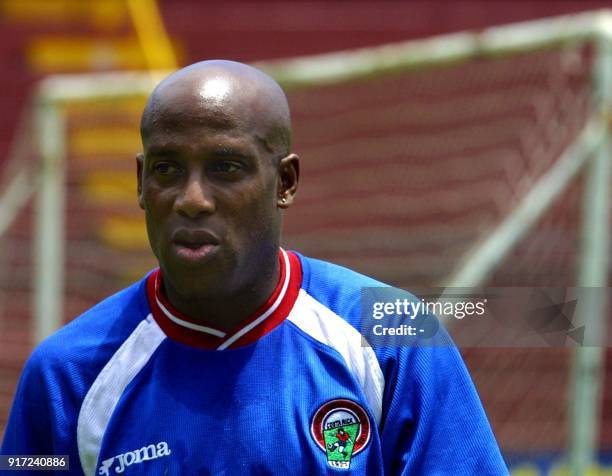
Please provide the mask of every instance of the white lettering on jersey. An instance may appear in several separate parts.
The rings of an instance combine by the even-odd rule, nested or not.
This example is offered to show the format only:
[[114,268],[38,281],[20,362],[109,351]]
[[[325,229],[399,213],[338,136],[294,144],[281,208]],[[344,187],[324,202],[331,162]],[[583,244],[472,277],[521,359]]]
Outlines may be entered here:
[[113,468],[116,474],[120,474],[124,472],[126,468],[134,464],[139,464],[154,459],[165,456],[169,456],[171,452],[166,442],[160,442],[156,445],[152,444],[143,447],[137,450],[129,451],[125,453],[114,456],[103,461],[99,469],[98,474],[101,476],[110,476],[109,471],[112,467],[113,462],[117,461],[117,465]]

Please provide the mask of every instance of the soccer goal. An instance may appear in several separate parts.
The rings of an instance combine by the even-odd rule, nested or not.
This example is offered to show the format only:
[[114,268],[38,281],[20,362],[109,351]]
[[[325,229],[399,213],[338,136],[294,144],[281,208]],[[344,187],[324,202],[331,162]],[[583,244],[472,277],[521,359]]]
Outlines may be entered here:
[[[294,149],[302,158],[302,182],[297,202],[285,219],[285,245],[309,255],[335,261],[403,288],[431,286],[575,286],[604,288],[608,285],[610,118],[612,107],[612,11],[600,11],[351,51],[257,64],[280,82],[288,93],[294,124]],[[145,99],[164,71],[52,76],[39,83],[24,123],[23,142],[37,146],[16,155],[0,193],[0,320],[15,343],[24,301],[31,295],[32,335],[36,342],[73,316],[142,275],[155,264],[148,249],[142,213],[137,206],[134,156],[139,150],[138,121]],[[612,429],[601,410],[605,325],[610,315],[603,291],[577,310],[594,345],[573,349],[480,349],[463,351],[503,450],[508,454],[566,452],[575,474],[583,474],[599,446],[612,451]]]

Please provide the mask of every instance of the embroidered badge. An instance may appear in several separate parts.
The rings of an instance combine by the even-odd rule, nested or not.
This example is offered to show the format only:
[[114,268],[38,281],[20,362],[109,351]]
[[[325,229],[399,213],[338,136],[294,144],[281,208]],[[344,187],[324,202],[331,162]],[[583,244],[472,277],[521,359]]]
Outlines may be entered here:
[[333,468],[348,469],[352,458],[364,449],[370,440],[371,428],[369,417],[363,407],[351,400],[345,399],[335,399],[325,403],[315,412],[311,424],[311,434],[316,443],[326,454],[328,465]]

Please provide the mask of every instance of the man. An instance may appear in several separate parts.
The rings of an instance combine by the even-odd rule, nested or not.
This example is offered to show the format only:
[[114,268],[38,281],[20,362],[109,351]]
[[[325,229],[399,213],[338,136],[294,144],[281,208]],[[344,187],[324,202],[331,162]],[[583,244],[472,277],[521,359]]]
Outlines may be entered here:
[[[228,61],[209,61],[192,65],[169,76],[155,89],[146,106],[141,125],[144,154],[137,156],[139,205],[144,208],[150,244],[161,266],[139,282],[102,302],[42,343],[29,359],[18,388],[2,448],[2,454],[69,454],[72,473],[89,475],[136,474],[233,475],[256,474],[388,474],[507,474],[506,470],[480,402],[457,351],[452,347],[363,347],[359,329],[361,289],[383,284],[343,268],[279,248],[283,212],[294,200],[299,179],[299,158],[290,152],[290,114],[284,93],[272,79],[252,67]],[[343,437],[343,451],[336,451],[337,434]]]

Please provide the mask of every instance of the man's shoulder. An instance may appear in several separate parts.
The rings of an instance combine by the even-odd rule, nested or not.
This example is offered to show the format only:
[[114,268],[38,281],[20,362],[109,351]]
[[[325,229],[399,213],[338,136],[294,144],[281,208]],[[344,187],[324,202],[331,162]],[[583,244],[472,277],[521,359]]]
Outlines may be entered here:
[[304,275],[304,279],[306,286],[324,286],[336,288],[342,288],[348,291],[353,290],[358,290],[365,287],[388,287],[388,285],[375,279],[343,266],[322,260],[309,257],[296,253],[300,258],[302,265]]
[[[365,337],[371,337],[372,325],[380,322],[372,318],[372,303],[387,302],[395,302],[396,298],[406,299],[413,302],[419,302],[418,298],[408,291],[400,289],[345,267],[324,261],[299,255],[301,261],[303,274],[302,291],[306,293],[309,300],[313,299],[320,310],[324,308],[343,320]],[[388,347],[388,342],[384,339],[376,339],[377,347]],[[446,338],[446,334],[443,329],[439,338]]]
[[325,261],[304,256],[297,253],[300,259],[303,274],[302,289],[318,302],[354,325],[354,321],[360,314],[360,302],[364,290],[374,288],[386,288],[390,286],[370,277],[345,267]]
[[145,289],[145,278],[103,300],[42,341],[33,352],[29,360],[29,365],[42,365],[46,367],[57,365],[65,366],[67,362],[75,363],[81,361],[92,364],[97,360],[104,361],[111,355],[132,332],[139,322],[145,318],[149,312]]

